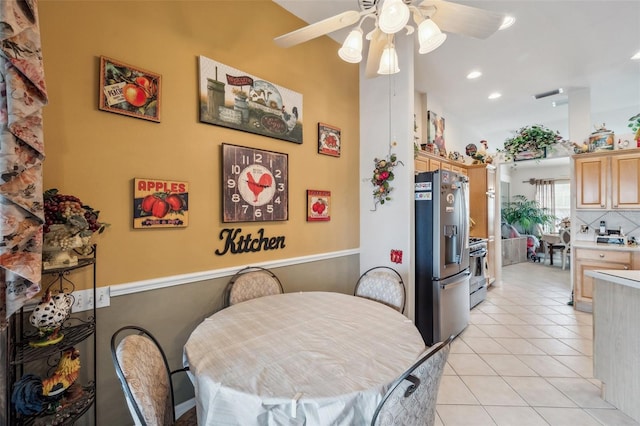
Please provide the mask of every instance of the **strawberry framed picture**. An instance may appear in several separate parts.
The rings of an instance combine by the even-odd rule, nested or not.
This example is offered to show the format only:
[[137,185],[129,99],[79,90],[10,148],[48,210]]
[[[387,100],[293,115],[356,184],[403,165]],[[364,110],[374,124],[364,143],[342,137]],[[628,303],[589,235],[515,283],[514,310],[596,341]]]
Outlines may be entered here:
[[318,153],[336,157],[340,157],[341,147],[341,131],[339,128],[323,123],[318,123]]
[[331,199],[331,191],[315,190],[307,190],[307,221],[313,222],[318,221],[330,221]]

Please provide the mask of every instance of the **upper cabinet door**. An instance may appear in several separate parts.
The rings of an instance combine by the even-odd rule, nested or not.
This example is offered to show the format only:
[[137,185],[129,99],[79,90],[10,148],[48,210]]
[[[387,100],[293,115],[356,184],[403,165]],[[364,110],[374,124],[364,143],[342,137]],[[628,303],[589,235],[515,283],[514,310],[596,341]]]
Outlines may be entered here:
[[612,209],[636,209],[640,208],[640,155],[635,154],[625,154],[613,157],[611,159],[612,195]]
[[607,168],[608,157],[590,157],[586,158],[575,158],[577,204],[575,208],[582,209],[605,209],[608,207],[606,198]]

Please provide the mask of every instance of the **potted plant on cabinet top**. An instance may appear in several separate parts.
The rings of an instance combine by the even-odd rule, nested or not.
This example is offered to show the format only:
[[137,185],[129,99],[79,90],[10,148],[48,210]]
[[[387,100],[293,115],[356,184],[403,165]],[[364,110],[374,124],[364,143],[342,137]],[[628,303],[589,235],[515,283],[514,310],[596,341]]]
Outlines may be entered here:
[[549,209],[541,207],[537,201],[528,199],[523,195],[515,195],[511,201],[503,205],[501,209],[501,215],[502,221],[514,226],[521,232],[525,234],[535,235],[537,237],[541,237],[540,233],[537,229],[546,225],[554,224],[556,218],[550,213]]
[[640,113],[638,113],[630,118],[629,121],[628,127],[635,133],[634,137],[635,137],[637,147],[640,147]]
[[505,140],[503,149],[498,149],[498,152],[505,153],[505,160],[522,160],[540,158],[546,156],[546,150],[563,140],[558,131],[553,131],[542,125],[537,124],[523,127],[516,131],[514,136]]

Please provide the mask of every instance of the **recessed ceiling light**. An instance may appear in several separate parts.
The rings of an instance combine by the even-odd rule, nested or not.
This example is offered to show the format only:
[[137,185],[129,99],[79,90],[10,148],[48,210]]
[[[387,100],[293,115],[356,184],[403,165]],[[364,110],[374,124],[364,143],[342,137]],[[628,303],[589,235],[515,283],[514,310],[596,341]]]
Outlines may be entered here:
[[489,94],[488,99],[490,99],[491,100],[500,98],[502,95],[500,93],[496,92]]
[[640,60],[640,51],[638,51],[638,52],[634,54],[631,58],[631,60]]
[[465,77],[468,79],[475,79],[481,76],[483,74],[479,71],[476,70],[471,72]]
[[499,28],[499,30],[503,30],[508,28],[512,26],[515,22],[515,17],[511,16],[505,16],[501,25]]

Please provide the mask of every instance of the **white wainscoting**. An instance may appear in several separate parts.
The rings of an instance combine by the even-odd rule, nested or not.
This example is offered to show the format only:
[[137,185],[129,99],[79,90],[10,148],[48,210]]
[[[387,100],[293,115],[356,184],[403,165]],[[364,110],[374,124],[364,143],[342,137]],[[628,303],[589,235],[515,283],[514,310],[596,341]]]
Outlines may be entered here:
[[[212,279],[231,276],[245,265],[218,269],[164,277],[126,283],[111,285],[109,289],[109,297],[115,297],[152,290],[192,283]],[[253,266],[258,266],[266,268],[275,268],[295,265],[341,257],[360,254],[360,248],[319,254],[251,264]]]

